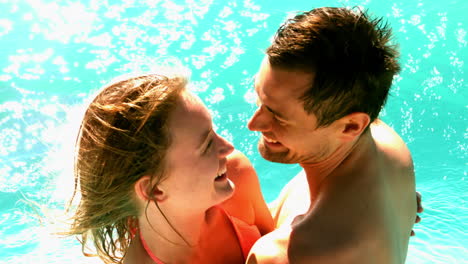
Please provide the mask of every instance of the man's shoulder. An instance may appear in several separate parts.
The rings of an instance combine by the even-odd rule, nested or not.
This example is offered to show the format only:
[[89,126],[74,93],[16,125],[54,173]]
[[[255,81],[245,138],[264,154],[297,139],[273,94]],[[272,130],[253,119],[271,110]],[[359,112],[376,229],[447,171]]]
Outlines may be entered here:
[[250,251],[247,261],[248,264],[281,264],[288,263],[288,257],[287,253],[288,247],[288,242],[290,233],[290,229],[285,228],[281,228],[271,232],[258,240],[254,245]]
[[303,214],[307,211],[310,205],[310,197],[307,179],[304,171],[302,170],[284,186],[279,195],[275,200],[268,205],[271,213],[275,222],[276,227],[290,224],[292,220],[296,215]]
[[383,152],[391,159],[395,162],[399,163],[403,166],[412,167],[412,161],[411,154],[407,146],[401,137],[389,126],[380,120],[377,120],[372,124],[371,129],[372,137],[381,151]]

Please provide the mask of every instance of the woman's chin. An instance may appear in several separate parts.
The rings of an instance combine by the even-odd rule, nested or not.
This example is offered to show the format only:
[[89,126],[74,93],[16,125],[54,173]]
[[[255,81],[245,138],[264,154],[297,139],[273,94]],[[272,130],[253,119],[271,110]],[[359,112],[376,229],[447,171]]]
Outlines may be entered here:
[[235,185],[229,178],[225,177],[225,179],[217,180],[216,179],[214,185],[215,189],[215,194],[214,194],[219,202],[217,203],[221,203],[230,198],[234,193],[235,189]]

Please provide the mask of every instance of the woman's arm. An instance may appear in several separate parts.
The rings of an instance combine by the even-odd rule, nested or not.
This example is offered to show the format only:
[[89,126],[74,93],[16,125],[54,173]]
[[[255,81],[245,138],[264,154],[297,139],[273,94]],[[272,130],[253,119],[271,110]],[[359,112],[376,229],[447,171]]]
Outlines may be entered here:
[[227,174],[229,178],[235,185],[235,191],[232,197],[223,203],[222,206],[229,214],[251,225],[256,225],[262,235],[271,232],[274,228],[273,220],[262,194],[258,177],[252,165],[247,157],[239,151],[235,151],[228,157],[227,170]]

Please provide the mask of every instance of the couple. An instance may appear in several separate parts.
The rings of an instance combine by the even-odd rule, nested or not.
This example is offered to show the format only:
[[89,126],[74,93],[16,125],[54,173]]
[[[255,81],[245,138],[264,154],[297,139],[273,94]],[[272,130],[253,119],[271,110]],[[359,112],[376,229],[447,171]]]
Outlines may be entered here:
[[268,50],[255,79],[255,89],[258,96],[258,108],[247,125],[250,130],[261,132],[259,151],[265,159],[275,162],[300,164],[304,170],[286,185],[269,210],[261,194],[258,178],[251,164],[244,155],[234,150],[232,145],[214,132],[209,112],[199,98],[186,89],[186,77],[175,74],[149,74],[124,79],[105,86],[89,106],[82,123],[76,149],[75,180],[79,183],[81,195],[70,234],[80,235],[84,246],[93,246],[101,259],[107,263],[383,263],[404,263],[410,235],[418,212],[412,159],[409,151],[400,137],[377,117],[386,99],[393,77],[399,70],[396,50],[390,44],[390,31],[378,20],[372,20],[363,12],[340,8],[319,8],[298,15],[281,26]]

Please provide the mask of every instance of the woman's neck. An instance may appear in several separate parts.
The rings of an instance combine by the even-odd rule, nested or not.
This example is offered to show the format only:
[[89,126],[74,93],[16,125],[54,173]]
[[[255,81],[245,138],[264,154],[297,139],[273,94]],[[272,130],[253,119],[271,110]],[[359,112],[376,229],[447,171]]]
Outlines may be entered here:
[[206,212],[204,211],[197,214],[184,212],[175,212],[167,210],[162,210],[164,214],[154,205],[148,207],[148,217],[142,215],[139,220],[139,225],[141,238],[145,241],[149,250],[158,258],[163,262],[180,263],[187,263],[197,252],[197,247],[201,236],[208,223],[209,218]]

